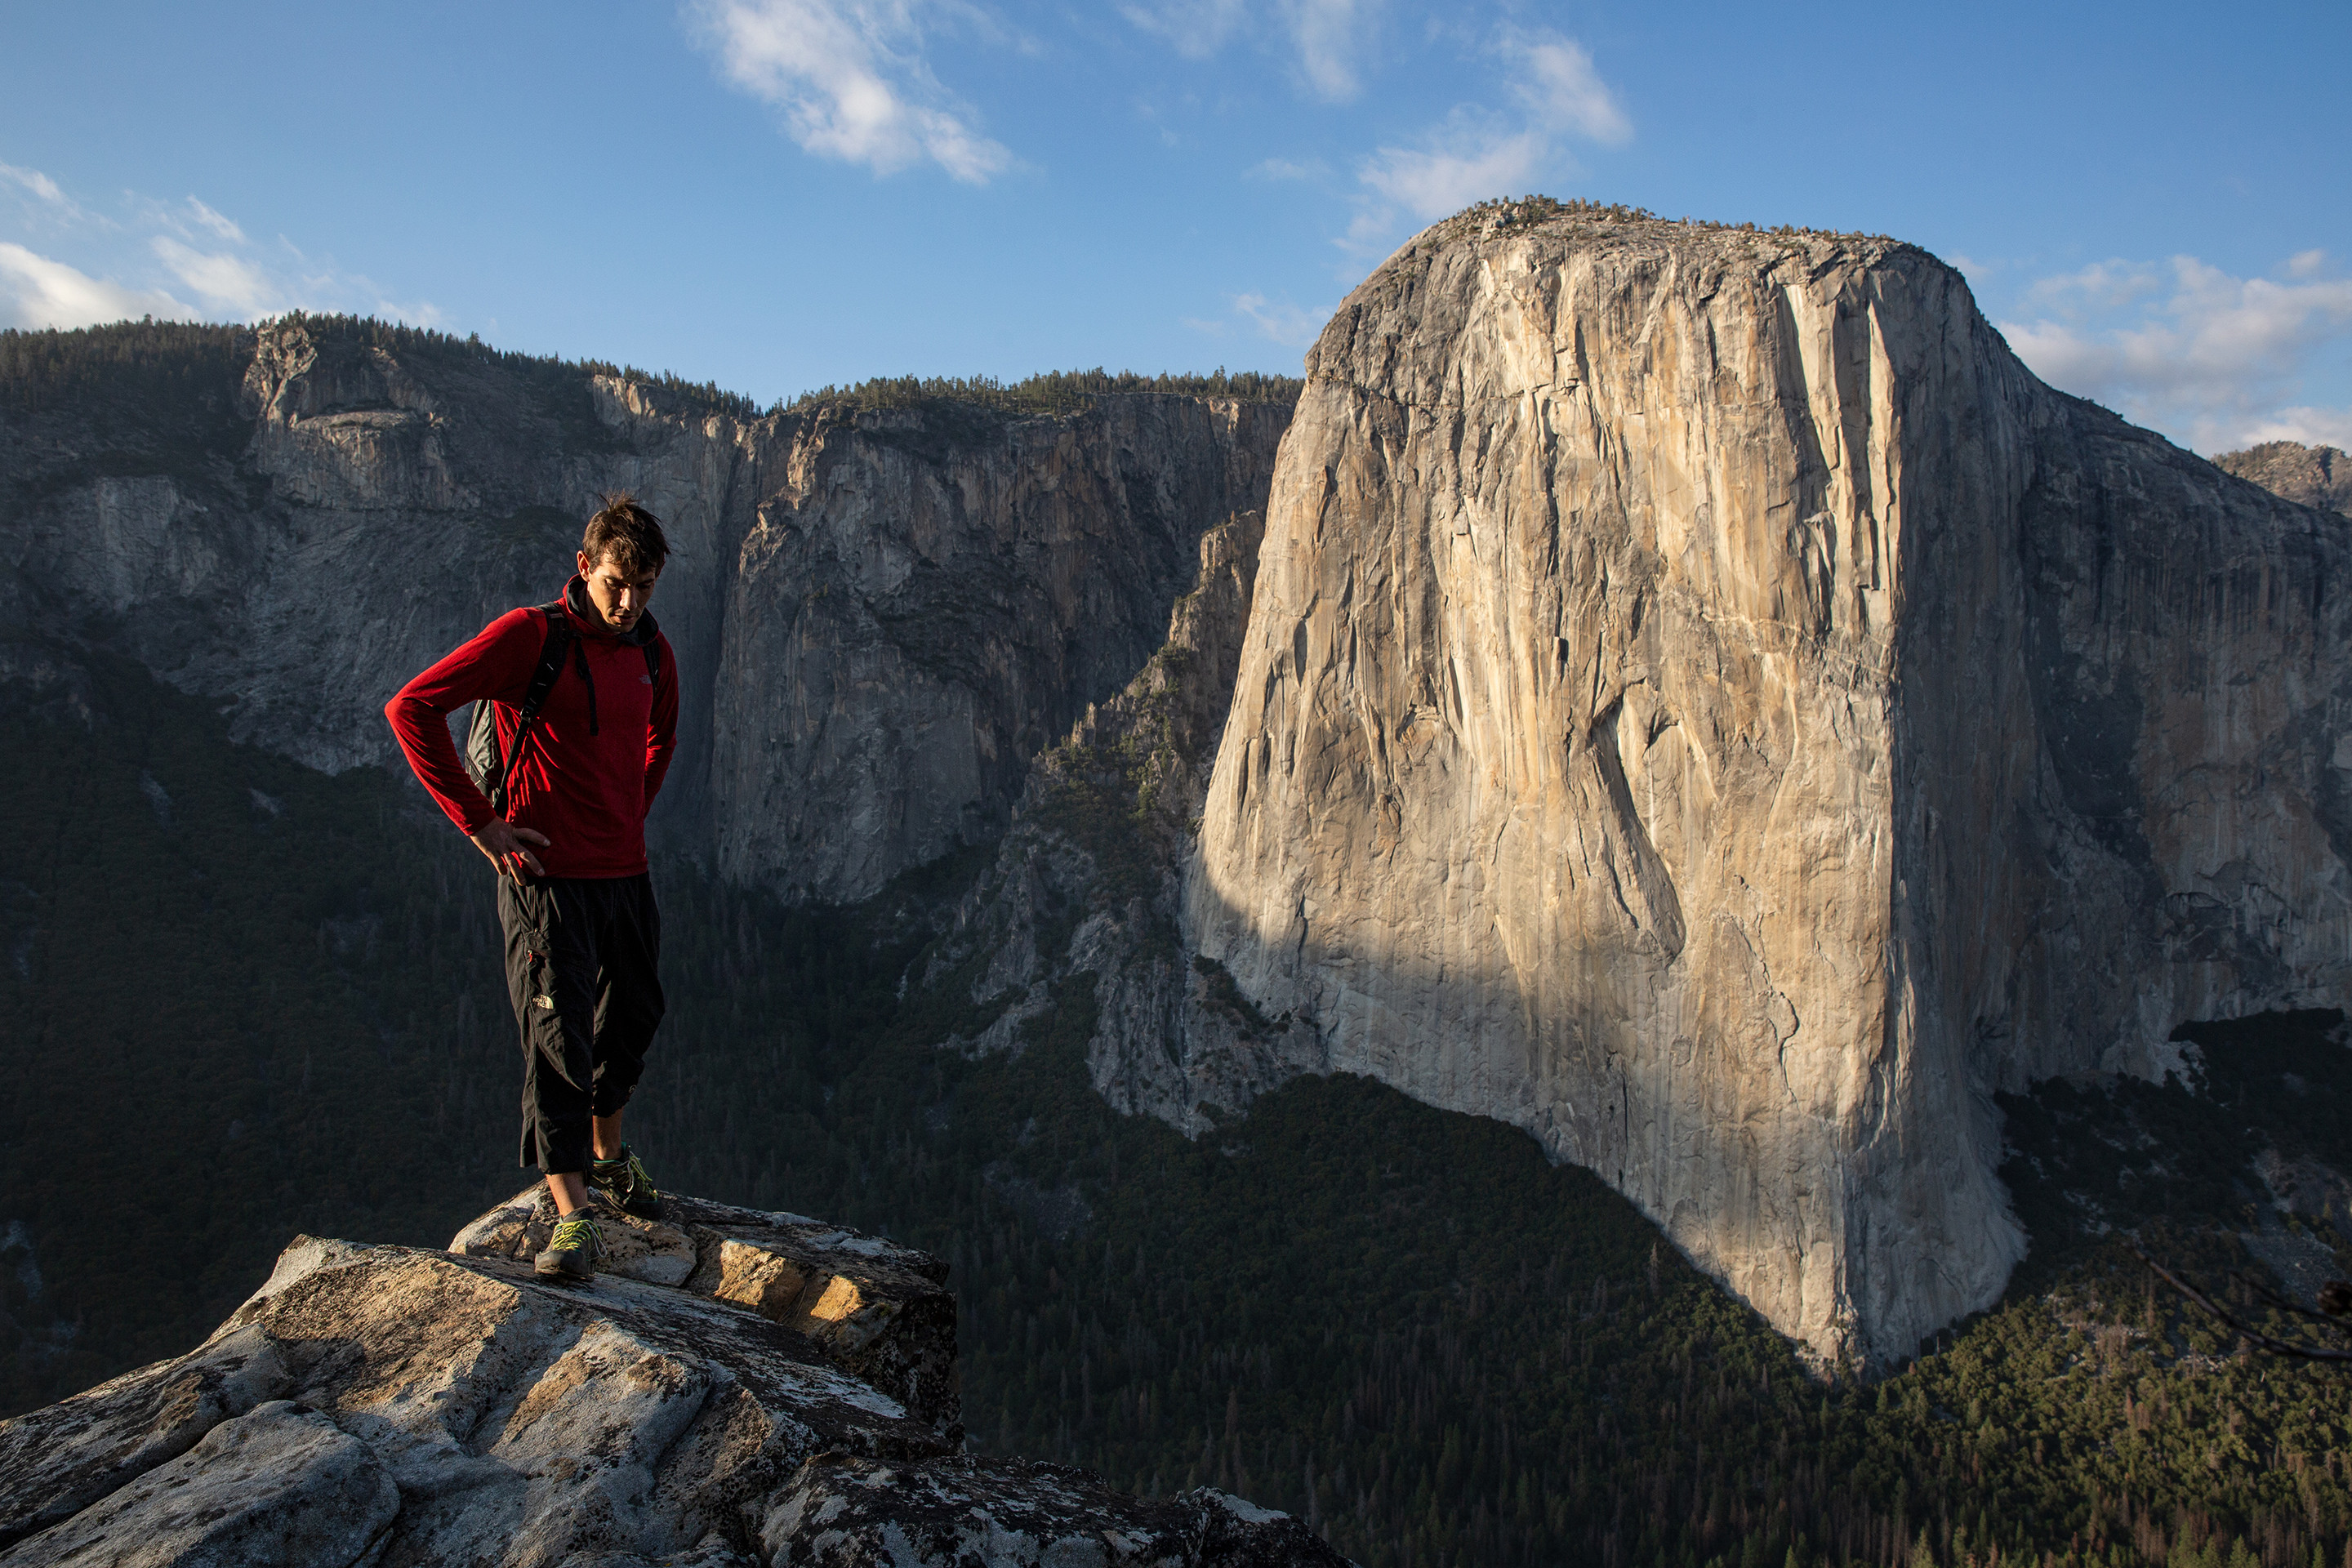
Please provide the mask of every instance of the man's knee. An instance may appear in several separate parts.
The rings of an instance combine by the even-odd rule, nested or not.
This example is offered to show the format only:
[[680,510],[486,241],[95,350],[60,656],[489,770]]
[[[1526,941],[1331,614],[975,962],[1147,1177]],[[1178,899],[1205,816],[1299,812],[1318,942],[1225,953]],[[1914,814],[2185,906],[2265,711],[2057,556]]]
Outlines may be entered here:
[[658,984],[646,979],[632,984],[614,984],[605,996],[599,1021],[599,1051],[609,1042],[633,1054],[641,1054],[666,1016],[666,999]]

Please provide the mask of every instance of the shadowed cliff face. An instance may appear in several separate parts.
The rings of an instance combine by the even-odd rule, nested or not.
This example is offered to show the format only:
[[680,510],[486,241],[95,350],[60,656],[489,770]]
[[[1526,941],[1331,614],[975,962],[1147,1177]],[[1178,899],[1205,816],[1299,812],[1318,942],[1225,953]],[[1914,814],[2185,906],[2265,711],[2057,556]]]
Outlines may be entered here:
[[1170,604],[1192,584],[1200,535],[1233,510],[1261,506],[1287,409],[1224,400],[1148,395],[1110,400],[1070,420],[951,422],[944,414],[872,415],[855,423],[823,416],[793,441],[780,491],[762,505],[728,590],[728,644],[718,676],[714,779],[719,868],[737,880],[771,880],[793,895],[844,901],[871,894],[895,871],[1002,831],[1034,756],[1127,682],[1163,642]]
[[2022,1245],[1999,1183],[1994,1090],[2084,1067],[2160,1072],[2184,1017],[2341,1001],[2348,926],[2337,742],[2352,719],[2342,520],[2284,503],[2034,381],[1977,312],[1958,274],[1896,244],[1576,218],[1515,226],[1467,217],[1424,235],[1355,291],[1319,342],[1275,477],[1251,621],[1185,898],[1187,931],[1260,1011],[1312,1025],[1335,1067],[1373,1074],[1433,1103],[1507,1118],[1620,1186],[1707,1268],[1824,1357],[1890,1358],[1997,1294]]
[[650,826],[669,847],[718,860],[731,878],[817,897],[862,898],[899,870],[1001,826],[1030,754],[1127,680],[1156,647],[1202,531],[1240,507],[1259,507],[1286,408],[1177,395],[1111,396],[1066,416],[1016,416],[950,403],[890,413],[747,416],[650,384],[336,322],[288,321],[253,339],[240,382],[132,408],[103,397],[0,422],[0,546],[26,585],[13,635],[108,640],[179,687],[227,703],[234,734],[330,771],[395,759],[381,706],[401,682],[509,607],[554,596],[600,491],[630,489],[663,520],[675,549],[653,606],[677,652],[681,683],[680,751]]

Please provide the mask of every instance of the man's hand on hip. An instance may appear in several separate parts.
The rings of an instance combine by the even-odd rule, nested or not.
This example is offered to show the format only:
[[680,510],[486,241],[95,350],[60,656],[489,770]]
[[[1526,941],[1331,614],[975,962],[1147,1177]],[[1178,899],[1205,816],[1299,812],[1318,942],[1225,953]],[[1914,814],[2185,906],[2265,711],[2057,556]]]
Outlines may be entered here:
[[494,818],[470,837],[473,844],[489,859],[500,875],[520,882],[523,871],[534,876],[544,876],[543,868],[528,846],[548,846],[548,837],[531,829],[516,827],[504,820]]

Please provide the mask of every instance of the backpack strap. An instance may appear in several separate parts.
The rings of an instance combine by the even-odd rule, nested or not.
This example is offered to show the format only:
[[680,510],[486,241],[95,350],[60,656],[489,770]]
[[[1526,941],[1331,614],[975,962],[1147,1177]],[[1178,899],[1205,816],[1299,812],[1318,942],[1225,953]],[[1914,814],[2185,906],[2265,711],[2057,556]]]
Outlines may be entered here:
[[655,685],[658,687],[661,670],[659,626],[650,612],[646,612],[635,635],[641,646],[646,664],[647,673]]
[[512,757],[500,759],[495,784],[488,793],[493,809],[502,817],[506,815],[509,787],[514,769],[519,766],[530,735],[573,644],[573,634],[560,600],[535,608],[546,624],[541,650],[520,708]]
[[582,644],[575,640],[572,645],[572,660],[585,689],[588,711],[588,734],[593,737],[599,733],[598,711],[593,678]]

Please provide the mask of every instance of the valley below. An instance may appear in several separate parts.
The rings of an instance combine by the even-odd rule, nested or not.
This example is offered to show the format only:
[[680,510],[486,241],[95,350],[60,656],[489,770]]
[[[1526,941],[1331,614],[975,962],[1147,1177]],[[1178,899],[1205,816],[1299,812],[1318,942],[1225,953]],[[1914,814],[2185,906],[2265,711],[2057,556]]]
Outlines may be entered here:
[[683,748],[652,823],[670,1007],[630,1130],[665,1189],[871,1231],[946,1262],[972,1451],[1079,1467],[1147,1500],[1212,1487],[1288,1513],[1362,1564],[2332,1564],[2352,1554],[2352,1421],[2340,1369],[2260,1354],[2151,1281],[2137,1243],[2271,1327],[2352,1266],[2352,1102],[2343,1068],[2352,824],[2351,540],[2324,448],[2204,461],[2032,379],[1940,262],[1891,240],[1705,226],[1535,201],[1472,210],[1409,244],[1349,298],[1297,381],[1066,374],[1016,384],[884,382],[764,411],[715,389],[347,319],[0,335],[0,536],[16,575],[0,674],[0,1414],[20,1414],[200,1342],[299,1234],[431,1248],[513,1190],[514,1054],[488,869],[401,767],[378,710],[399,682],[503,608],[551,596],[594,494],[633,489],[678,544],[655,606],[681,661]]

